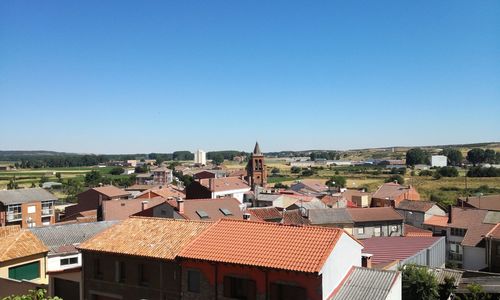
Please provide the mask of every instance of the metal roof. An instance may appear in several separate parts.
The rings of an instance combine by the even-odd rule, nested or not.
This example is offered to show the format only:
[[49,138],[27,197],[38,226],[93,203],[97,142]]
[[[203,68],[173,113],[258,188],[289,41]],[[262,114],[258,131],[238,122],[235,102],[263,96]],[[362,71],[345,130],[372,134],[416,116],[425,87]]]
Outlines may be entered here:
[[352,224],[353,220],[345,208],[325,208],[321,209],[310,209],[308,212],[308,216],[311,224]]
[[0,191],[0,202],[6,205],[26,203],[33,202],[53,200],[53,201],[58,200],[56,196],[44,189],[40,188],[28,188],[26,189],[6,190]]
[[443,284],[446,277],[453,278],[454,280],[454,286],[458,286],[462,277],[463,272],[461,271],[451,269],[439,268],[429,268],[429,272],[433,273],[438,283],[439,284]]
[[344,282],[337,293],[332,299],[335,300],[341,300],[345,299],[352,300],[364,300],[368,299],[373,300],[385,300],[390,292],[396,280],[400,273],[396,271],[378,270],[358,267],[354,267],[348,275]]
[[50,253],[57,253],[59,248],[63,246],[70,245],[79,244],[91,238],[98,233],[119,222],[117,221],[104,221],[100,222],[82,223],[60,225],[56,225],[30,228],[31,232],[37,236],[50,250]]

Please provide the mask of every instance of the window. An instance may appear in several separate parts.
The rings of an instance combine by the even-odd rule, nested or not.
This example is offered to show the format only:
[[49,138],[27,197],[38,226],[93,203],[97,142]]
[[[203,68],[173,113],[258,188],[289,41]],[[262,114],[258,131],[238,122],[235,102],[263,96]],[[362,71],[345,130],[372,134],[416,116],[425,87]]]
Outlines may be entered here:
[[458,261],[462,261],[463,257],[463,248],[461,244],[459,243],[454,242],[450,242],[449,244],[449,248],[448,259],[451,260]]
[[357,233],[360,234],[364,234],[364,230],[365,232],[364,227],[365,226],[362,226],[357,228]]
[[60,260],[60,264],[61,266],[65,265],[76,264],[78,263],[78,257],[72,257],[70,258],[65,258]]
[[461,236],[461,237],[465,236],[466,230],[467,229],[457,228],[451,228],[450,231],[450,235],[455,236]]
[[103,276],[101,268],[100,260],[98,259],[94,259],[94,278],[97,279],[103,279]]
[[229,209],[225,208],[220,208],[219,210],[226,216],[232,215],[231,211]]
[[288,285],[283,284],[271,283],[271,295],[270,299],[273,300],[282,300],[280,299],[294,300],[307,299],[307,296],[306,289],[298,286],[294,286]]
[[51,215],[53,212],[52,207],[53,209],[53,202],[51,201],[44,201],[46,202],[42,202],[42,215]]
[[391,228],[391,232],[398,232],[398,226],[394,225],[392,225]]
[[13,205],[9,205],[7,208],[7,221],[11,221],[18,220],[22,219],[22,213],[21,206],[20,204],[17,204]]
[[138,271],[139,285],[145,286],[149,286],[149,279],[147,275],[146,269],[144,264],[139,264],[138,267]]
[[256,299],[256,284],[254,280],[247,279],[243,278],[232,277],[226,276],[224,279],[224,296],[230,298],[241,299],[252,300]]
[[378,225],[378,227],[374,227],[373,229],[374,233],[374,236],[378,237],[381,236],[381,229]]
[[40,277],[40,262],[38,261],[36,262],[35,262],[18,266],[12,267],[8,269],[8,275],[10,279],[21,280],[31,280],[36,279]]
[[208,219],[209,217],[209,216],[205,211],[201,210],[197,210],[196,212],[202,220],[203,219]]
[[200,284],[201,276],[199,271],[193,270],[189,270],[187,274],[188,276],[188,291],[191,292],[199,293],[200,291]]
[[125,282],[126,276],[126,270],[125,263],[122,261],[116,261],[115,264],[115,281],[118,282],[122,283]]

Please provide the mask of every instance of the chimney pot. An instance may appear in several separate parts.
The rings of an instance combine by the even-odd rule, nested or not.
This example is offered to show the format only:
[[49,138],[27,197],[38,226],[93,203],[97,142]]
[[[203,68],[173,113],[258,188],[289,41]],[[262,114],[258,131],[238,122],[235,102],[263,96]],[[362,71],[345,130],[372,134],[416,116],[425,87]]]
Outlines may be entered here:
[[142,208],[142,210],[146,210],[148,207],[148,201],[143,201],[141,202]]
[[248,213],[244,213],[243,215],[243,219],[248,221],[249,219],[250,221],[250,216],[252,216]]
[[180,198],[178,199],[177,200],[178,212],[182,214],[183,212],[184,214],[184,200]]

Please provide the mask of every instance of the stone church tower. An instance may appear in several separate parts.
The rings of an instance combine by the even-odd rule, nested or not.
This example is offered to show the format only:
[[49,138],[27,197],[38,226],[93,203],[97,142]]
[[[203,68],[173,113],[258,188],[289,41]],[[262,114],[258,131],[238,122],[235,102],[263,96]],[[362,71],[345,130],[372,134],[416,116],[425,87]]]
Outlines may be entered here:
[[267,183],[267,172],[264,160],[264,156],[261,152],[258,142],[256,142],[254,150],[251,156],[247,165],[247,172],[249,185],[253,188],[254,186],[258,186],[265,187]]

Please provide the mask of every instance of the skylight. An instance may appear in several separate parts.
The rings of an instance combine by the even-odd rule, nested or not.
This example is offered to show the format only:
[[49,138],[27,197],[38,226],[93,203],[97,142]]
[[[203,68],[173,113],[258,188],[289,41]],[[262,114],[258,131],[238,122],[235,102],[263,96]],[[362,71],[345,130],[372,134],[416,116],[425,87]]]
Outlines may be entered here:
[[205,211],[201,210],[197,210],[196,212],[202,220],[203,219],[208,219],[209,217],[209,216]]
[[232,213],[229,209],[223,208],[218,209],[226,216],[231,215],[232,215]]

